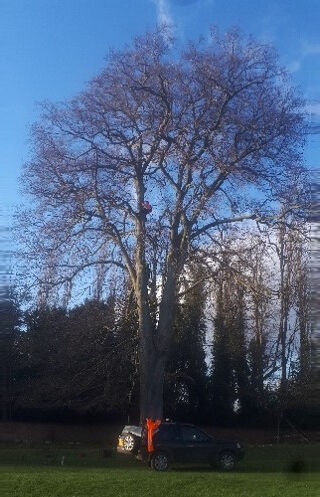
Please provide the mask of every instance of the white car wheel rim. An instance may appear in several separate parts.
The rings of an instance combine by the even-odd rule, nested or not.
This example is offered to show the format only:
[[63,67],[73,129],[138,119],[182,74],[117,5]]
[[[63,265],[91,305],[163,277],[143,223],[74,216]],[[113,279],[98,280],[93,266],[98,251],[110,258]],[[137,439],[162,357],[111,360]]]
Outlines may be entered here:
[[134,445],[134,441],[133,437],[129,436],[126,436],[124,440],[124,446],[125,450],[130,451],[133,449]]

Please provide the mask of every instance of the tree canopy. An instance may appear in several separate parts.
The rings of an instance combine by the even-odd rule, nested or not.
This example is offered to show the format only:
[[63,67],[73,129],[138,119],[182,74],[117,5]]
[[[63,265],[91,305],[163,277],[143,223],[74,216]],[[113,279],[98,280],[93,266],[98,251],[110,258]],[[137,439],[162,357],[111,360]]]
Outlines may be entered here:
[[[96,267],[95,277],[99,282],[111,268],[128,271],[136,297],[140,332],[141,416],[162,417],[162,384],[171,341],[175,307],[185,264],[206,252],[217,228],[249,220],[264,222],[275,218],[280,203],[285,203],[288,211],[299,210],[298,198],[303,190],[300,155],[303,138],[302,102],[291,87],[284,71],[280,68],[273,49],[233,31],[221,36],[214,32],[209,44],[189,44],[179,53],[166,43],[160,31],[137,38],[126,50],[110,52],[103,71],[91,81],[86,89],[70,101],[59,104],[44,103],[42,119],[32,127],[33,154],[25,169],[23,181],[26,189],[35,201],[35,208],[21,216],[26,226],[26,241],[31,243],[31,252],[41,269],[39,277],[44,285],[71,284],[80,272]],[[152,213],[146,213],[143,206],[147,199],[153,205]]]

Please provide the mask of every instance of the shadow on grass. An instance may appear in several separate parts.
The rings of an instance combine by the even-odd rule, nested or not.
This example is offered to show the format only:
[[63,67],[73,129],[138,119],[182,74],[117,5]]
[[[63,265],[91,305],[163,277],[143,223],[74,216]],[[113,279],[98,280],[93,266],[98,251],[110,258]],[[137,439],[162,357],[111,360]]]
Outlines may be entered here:
[[[132,457],[118,454],[113,450],[82,448],[47,447],[29,448],[16,446],[0,448],[0,467],[12,466],[21,468],[36,467],[79,469],[97,469],[131,471],[140,471],[149,469],[147,465],[138,461]],[[248,447],[244,459],[237,464],[234,473],[284,473],[295,478],[302,474],[310,472],[320,472],[320,463],[319,456],[320,444],[309,444],[307,445],[281,445]],[[174,465],[172,469],[177,472],[200,472],[205,473],[220,472],[220,470],[206,465]]]
[[268,467],[262,465],[260,466],[257,465],[253,468],[248,465],[243,464],[240,466],[238,465],[234,470],[230,471],[223,471],[218,468],[207,466],[202,465],[196,466],[174,466],[172,469],[176,472],[180,472],[213,473],[235,474],[252,473],[283,473],[296,478],[303,474],[312,473],[316,473],[320,472],[318,467],[317,469],[314,465],[309,465],[304,461],[300,460],[298,461],[294,460],[286,464],[284,464],[282,468],[278,466],[277,468],[272,467],[266,468]]

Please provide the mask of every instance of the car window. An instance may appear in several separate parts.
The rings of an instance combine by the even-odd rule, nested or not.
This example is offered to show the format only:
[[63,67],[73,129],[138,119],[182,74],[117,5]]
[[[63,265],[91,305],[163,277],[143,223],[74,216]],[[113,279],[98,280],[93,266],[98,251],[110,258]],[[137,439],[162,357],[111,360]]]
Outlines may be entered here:
[[205,433],[198,429],[194,427],[188,426],[181,426],[181,432],[183,441],[188,442],[201,442],[208,441],[209,439],[208,435],[205,434]]
[[155,436],[155,440],[159,442],[159,441],[163,442],[168,441],[173,441],[177,439],[177,435],[176,428],[174,425],[160,425],[160,427],[156,431],[154,435]]

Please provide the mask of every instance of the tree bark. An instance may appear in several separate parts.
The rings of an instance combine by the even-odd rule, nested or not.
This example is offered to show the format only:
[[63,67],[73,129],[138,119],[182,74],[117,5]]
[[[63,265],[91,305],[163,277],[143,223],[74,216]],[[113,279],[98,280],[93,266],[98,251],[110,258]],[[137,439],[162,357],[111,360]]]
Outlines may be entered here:
[[151,356],[150,354],[146,357],[145,351],[141,351],[140,374],[140,423],[144,423],[146,418],[150,418],[155,420],[163,418],[163,393],[164,375],[166,359],[163,355],[157,355],[155,351]]
[[146,418],[159,419],[163,419],[163,390],[165,366],[168,356],[171,338],[171,332],[174,314],[174,308],[176,297],[177,276],[172,270],[169,270],[163,292],[160,308],[158,325],[156,327],[151,319],[149,305],[147,302],[140,298],[139,313],[140,345],[140,423],[144,422]]
[[[186,258],[187,236],[178,236],[178,224],[172,232],[172,245],[166,261],[166,277],[161,298],[158,323],[156,324],[152,317],[148,287],[148,274],[145,256],[145,218],[139,218],[137,224],[136,280],[135,288],[137,299],[139,320],[140,342],[140,420],[143,424],[146,418],[163,419],[163,389],[166,360],[169,354],[177,291],[178,275],[180,274]],[[138,191],[138,197],[143,198],[139,193],[144,190],[140,187]]]

